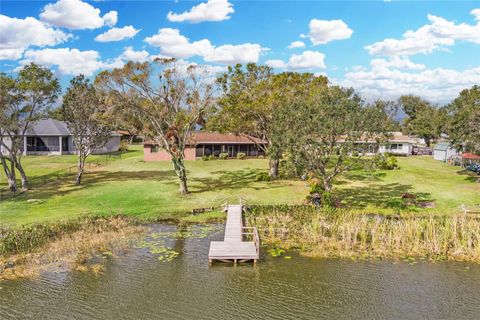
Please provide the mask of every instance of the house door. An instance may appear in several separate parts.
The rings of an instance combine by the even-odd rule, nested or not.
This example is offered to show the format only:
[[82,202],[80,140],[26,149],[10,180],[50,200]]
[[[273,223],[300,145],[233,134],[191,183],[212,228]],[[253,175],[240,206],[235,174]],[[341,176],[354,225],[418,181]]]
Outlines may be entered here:
[[230,145],[227,147],[228,155],[230,157],[234,157],[234,146]]

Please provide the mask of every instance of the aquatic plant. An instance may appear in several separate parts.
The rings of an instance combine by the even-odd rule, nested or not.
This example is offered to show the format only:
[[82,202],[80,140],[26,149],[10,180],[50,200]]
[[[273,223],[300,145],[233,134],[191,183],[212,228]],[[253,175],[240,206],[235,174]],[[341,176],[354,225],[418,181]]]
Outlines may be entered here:
[[327,210],[311,206],[251,206],[245,216],[247,225],[253,225],[258,228],[263,244],[275,246],[281,245],[283,249],[299,249],[308,255],[326,257],[385,258],[390,257],[425,257],[432,260],[448,259],[480,262],[480,217],[464,215],[442,216],[429,215],[423,216],[418,215],[390,216],[354,213],[346,210],[338,209]]

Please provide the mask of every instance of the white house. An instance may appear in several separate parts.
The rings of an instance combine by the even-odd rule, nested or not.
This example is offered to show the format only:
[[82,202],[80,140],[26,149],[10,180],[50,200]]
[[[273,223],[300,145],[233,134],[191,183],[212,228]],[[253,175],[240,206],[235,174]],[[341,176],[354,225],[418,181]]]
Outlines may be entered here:
[[[32,123],[27,130],[26,134],[23,138],[23,151],[24,155],[58,155],[75,153],[73,138],[65,122],[64,122],[49,118],[47,119],[42,119]],[[119,150],[120,140],[121,135],[113,131],[110,139],[103,148],[94,151],[95,154],[114,152]],[[8,145],[8,139],[4,137]],[[3,154],[5,150],[0,150]]]
[[357,141],[359,152],[365,152],[366,155],[373,155],[377,153],[388,153],[407,156],[412,155],[413,147],[416,145],[424,144],[423,138],[421,139],[404,135],[400,132],[392,132],[391,137],[388,141],[384,143],[379,145],[376,141],[367,141],[369,142],[361,141]]
[[450,143],[446,142],[441,142],[443,143],[437,143],[434,148],[433,151],[433,158],[440,161],[447,162],[451,157],[458,156],[459,154],[455,148],[452,147]]

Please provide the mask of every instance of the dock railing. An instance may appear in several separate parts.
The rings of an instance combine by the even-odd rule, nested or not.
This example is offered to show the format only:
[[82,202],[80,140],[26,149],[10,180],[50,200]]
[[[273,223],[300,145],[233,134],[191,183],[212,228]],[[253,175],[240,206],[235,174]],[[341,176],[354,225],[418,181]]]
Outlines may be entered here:
[[256,249],[257,257],[259,256],[260,242],[260,241],[257,228],[255,227],[242,227],[242,236],[246,236],[247,238],[246,240],[248,241],[250,237],[254,243]]

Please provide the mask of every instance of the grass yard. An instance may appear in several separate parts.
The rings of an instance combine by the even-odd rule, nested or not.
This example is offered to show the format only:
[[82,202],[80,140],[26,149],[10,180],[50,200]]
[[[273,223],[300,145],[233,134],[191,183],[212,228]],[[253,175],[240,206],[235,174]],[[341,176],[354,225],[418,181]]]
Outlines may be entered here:
[[[143,217],[170,217],[176,213],[183,213],[193,209],[218,205],[226,199],[236,202],[241,195],[253,203],[269,204],[282,203],[299,203],[303,200],[308,190],[304,181],[295,181],[255,182],[255,175],[267,169],[267,159],[240,160],[190,161],[186,163],[189,179],[188,183],[191,194],[184,196],[178,195],[178,183],[170,162],[142,162],[143,153],[138,149],[121,158],[85,174],[82,187],[72,185],[73,177],[61,183],[46,184],[43,188],[37,188],[15,198],[4,200],[0,203],[0,224],[22,224],[92,214],[113,214],[118,213]],[[36,173],[38,164],[57,157],[28,157],[30,162],[26,168],[28,174]],[[39,199],[37,203],[27,202],[28,199]],[[36,169],[29,170],[32,165]],[[73,164],[75,159],[71,158]]]
[[416,195],[417,199],[433,203],[433,208],[427,208],[407,209],[411,211],[432,212],[442,214],[459,213],[461,204],[472,205],[480,204],[480,183],[476,183],[474,174],[432,159],[430,156],[412,156],[410,157],[397,157],[400,170],[381,171],[370,174],[362,170],[349,172],[338,183],[337,193],[346,205],[357,210],[372,212],[380,211],[386,213],[392,213],[397,211],[395,204],[400,203],[402,194],[409,193]]
[[[255,204],[293,204],[303,202],[309,190],[306,182],[289,180],[269,182],[258,182],[254,179],[258,173],[267,171],[268,160],[261,159],[239,160],[187,161],[190,195],[181,197],[178,193],[178,184],[170,162],[143,162],[141,148],[137,148],[105,166],[98,167],[85,175],[82,186],[78,187],[72,184],[74,177],[59,183],[54,182],[34,189],[22,195],[0,202],[0,225],[18,225],[95,214],[124,214],[147,218],[166,218],[198,208],[218,205],[225,199],[237,202],[240,195]],[[403,193],[415,193],[419,199],[431,200],[435,208],[423,209],[407,209],[420,212],[433,212],[443,214],[459,212],[459,206],[463,203],[472,205],[480,202],[480,184],[473,182],[472,177],[458,173],[458,168],[435,161],[428,157],[399,158],[400,170],[377,172],[371,175],[362,170],[350,172],[339,180],[336,187],[336,193],[347,207],[363,212],[382,213],[390,213],[397,212],[396,204]],[[75,156],[30,156],[23,159],[28,174],[33,177],[73,165],[77,162]],[[5,186],[5,177],[0,174],[0,185]],[[36,202],[28,201],[37,198]]]

